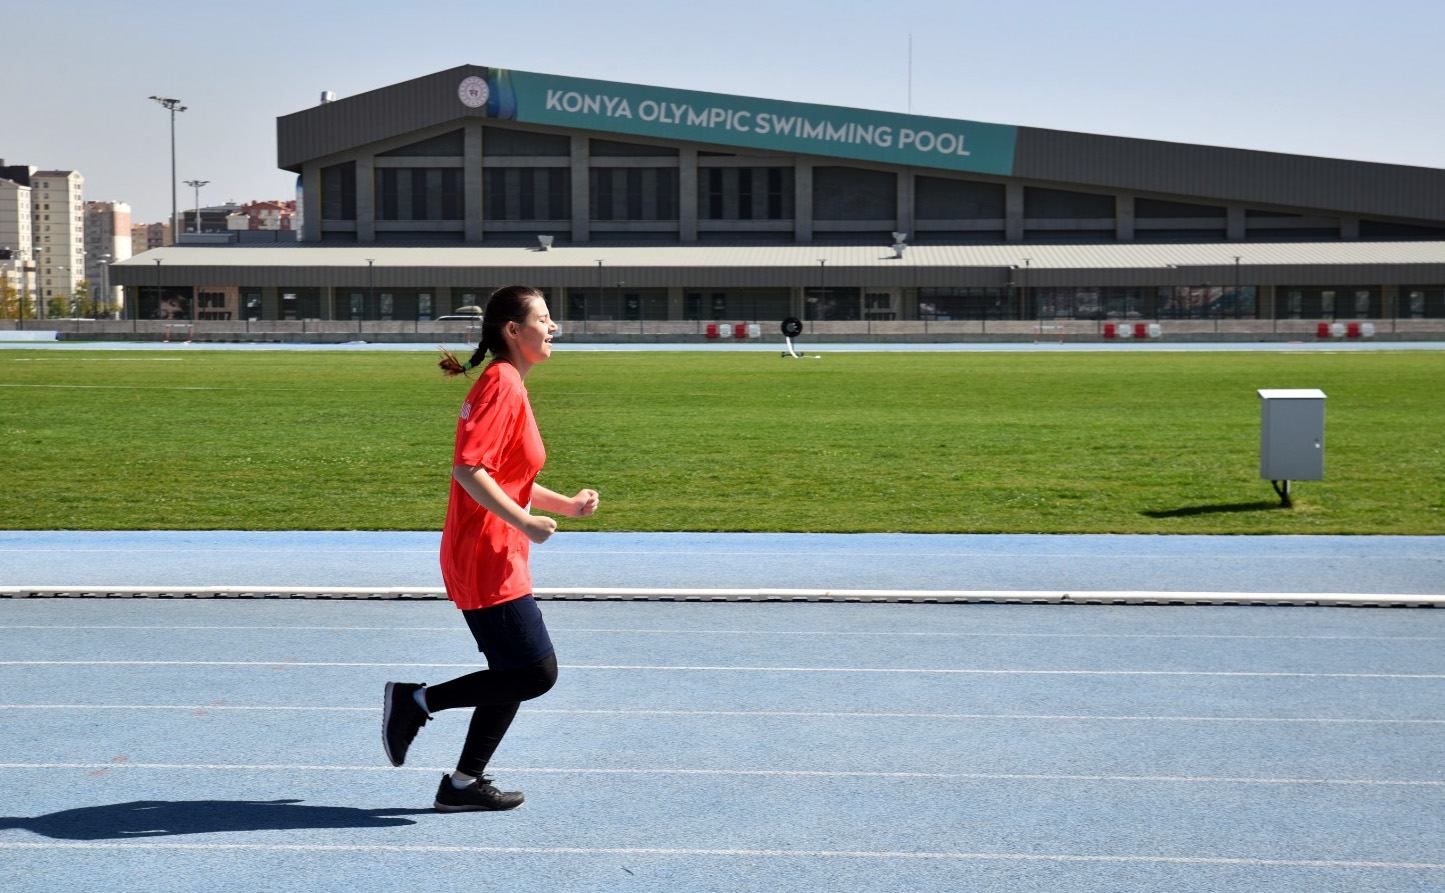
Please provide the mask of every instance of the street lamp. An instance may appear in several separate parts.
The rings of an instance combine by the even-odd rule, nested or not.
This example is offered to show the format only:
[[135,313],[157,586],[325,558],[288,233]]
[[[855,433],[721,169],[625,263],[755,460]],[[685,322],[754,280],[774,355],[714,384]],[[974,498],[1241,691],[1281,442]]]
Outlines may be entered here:
[[1234,256],[1235,272],[1234,299],[1236,319],[1240,318],[1241,286],[1240,283],[1240,268],[1241,256]]
[[[368,268],[368,293],[367,306],[374,306],[375,304],[374,281],[374,258],[367,258]],[[362,310],[357,319],[358,323],[358,335],[364,331],[363,326],[366,310],[366,306],[363,306]]]
[[193,187],[195,191],[195,218],[194,222],[195,228],[194,232],[198,234],[202,233],[199,198],[199,188],[206,185],[211,181],[205,180],[186,180],[185,185]]
[[184,112],[187,108],[180,104],[182,100],[152,95],[150,99],[157,102],[170,112],[171,164],[171,183],[172,199],[171,208],[172,212],[171,223],[173,238],[176,231],[178,221],[177,216],[176,150],[175,133],[175,116],[177,112]]
[[819,259],[820,269],[820,280],[818,301],[816,303],[813,315],[813,320],[810,320],[810,335],[813,334],[814,328],[813,323],[821,314],[825,310],[826,296],[826,286],[825,271],[826,259]]
[[[162,292],[161,283],[161,268],[162,258],[155,258],[156,270],[156,311],[158,315],[161,311]],[[137,307],[137,318],[139,314],[139,307]]]
[[[605,311],[605,306],[603,294],[603,269],[604,259],[597,259],[598,271],[598,288],[600,309]],[[583,332],[586,333],[588,324],[588,298],[584,290],[583,303]]]
[[111,303],[111,297],[109,293],[108,270],[112,255],[108,254],[102,254],[98,257],[102,283],[100,295],[93,302],[94,317],[98,320],[103,310],[108,316]]
[[15,265],[14,258],[14,250],[7,246],[0,249],[0,260],[6,261],[7,266],[3,271],[3,276],[0,276],[0,312],[4,318],[8,318],[8,307],[11,285],[11,275]]

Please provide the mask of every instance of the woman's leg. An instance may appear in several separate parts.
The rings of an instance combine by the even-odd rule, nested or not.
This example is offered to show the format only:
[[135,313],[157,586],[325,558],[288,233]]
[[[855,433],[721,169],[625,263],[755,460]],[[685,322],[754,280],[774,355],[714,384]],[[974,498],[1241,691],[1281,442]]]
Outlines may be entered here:
[[508,729],[522,701],[533,699],[549,691],[557,681],[557,662],[554,654],[544,659],[527,666],[509,669],[480,671],[424,689],[426,704],[430,712],[467,707],[474,708],[467,736],[457,767],[458,773],[479,778]]

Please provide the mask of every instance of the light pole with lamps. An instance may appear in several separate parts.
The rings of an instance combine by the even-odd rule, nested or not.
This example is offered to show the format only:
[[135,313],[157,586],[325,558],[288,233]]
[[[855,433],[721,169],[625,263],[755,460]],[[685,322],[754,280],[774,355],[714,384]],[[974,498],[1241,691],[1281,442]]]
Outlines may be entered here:
[[185,185],[195,188],[195,209],[194,232],[199,235],[202,231],[199,198],[199,189],[207,184],[211,181],[205,180],[194,179],[185,181]]
[[[819,295],[813,316],[815,321],[824,310],[826,301],[826,282],[825,271],[826,259],[819,259],[820,269],[820,276]],[[812,320],[810,320],[810,335],[813,334]]]
[[[598,268],[597,277],[600,309],[605,310],[603,276],[603,269],[604,259],[598,259],[597,264]],[[583,303],[583,332],[587,333],[588,317],[588,297],[584,290]]]
[[0,260],[6,261],[6,266],[0,275],[0,316],[8,319],[8,304],[10,299],[11,277],[15,265],[14,254],[14,249],[8,247],[0,247]]
[[1236,319],[1240,319],[1241,286],[1240,283],[1240,270],[1241,256],[1233,256],[1235,272],[1234,297]]
[[98,321],[103,311],[108,318],[111,304],[111,296],[109,292],[108,271],[109,263],[113,256],[109,254],[100,254],[98,258],[101,277],[101,292],[93,301],[93,315]]
[[[158,315],[161,312],[162,302],[161,269],[162,259],[157,257],[154,262],[156,266],[156,311]],[[139,307],[137,307],[137,318],[139,315]]]
[[[374,286],[374,258],[367,258],[368,268],[368,290],[367,305],[374,305],[375,301]],[[362,334],[363,330],[363,323],[366,312],[366,306],[364,306],[357,318],[358,324],[358,335]]]
[[160,104],[170,112],[171,164],[171,181],[172,203],[171,230],[174,238],[178,226],[177,209],[176,152],[175,129],[175,116],[177,112],[184,112],[187,108],[180,104],[182,100],[152,95],[150,99]]

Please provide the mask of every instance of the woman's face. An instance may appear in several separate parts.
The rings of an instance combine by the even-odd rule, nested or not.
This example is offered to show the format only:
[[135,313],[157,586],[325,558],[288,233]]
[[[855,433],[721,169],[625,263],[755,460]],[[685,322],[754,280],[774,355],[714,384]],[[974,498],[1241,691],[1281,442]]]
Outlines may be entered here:
[[551,340],[558,328],[551,318],[547,304],[540,298],[530,301],[530,309],[524,323],[508,323],[509,329],[515,326],[515,339],[513,343],[516,353],[516,358],[529,366],[541,362],[549,357],[552,349]]

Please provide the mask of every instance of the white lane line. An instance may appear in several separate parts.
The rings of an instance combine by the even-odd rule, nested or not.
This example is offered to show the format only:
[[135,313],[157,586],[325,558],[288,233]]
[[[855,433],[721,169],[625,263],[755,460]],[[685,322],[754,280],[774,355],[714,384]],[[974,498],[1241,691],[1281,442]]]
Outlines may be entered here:
[[682,856],[748,858],[826,858],[892,860],[926,860],[1083,863],[1178,864],[1402,870],[1445,870],[1445,863],[1320,860],[1132,855],[1084,855],[1066,854],[796,850],[662,848],[629,848],[363,845],[136,843],[109,843],[15,842],[0,844],[0,849],[19,850],[63,849],[68,850],[153,850],[299,852],[368,852],[517,855],[648,856]]
[[[952,720],[1172,722],[1181,723],[1393,725],[1445,725],[1445,719],[1318,717],[1266,717],[1079,714],[1020,714],[998,713],[791,711],[726,711],[714,710],[529,708],[528,714],[639,717],[658,716],[829,719],[929,719]],[[58,704],[0,704],[0,710],[84,710],[283,712],[348,712],[379,713],[382,707],[338,706],[196,704],[192,705]]]
[[[1267,777],[1006,773],[955,773],[888,771],[699,769],[691,768],[574,768],[496,767],[496,773],[548,775],[675,776],[781,778],[838,778],[928,780],[1121,783],[1296,785],[1411,788],[1445,788],[1445,780],[1385,779],[1345,779],[1298,777]],[[374,765],[246,764],[169,764],[125,762],[32,763],[0,763],[0,770],[113,769],[138,769],[172,771],[395,772],[395,767]],[[444,773],[452,770],[448,767],[406,767],[402,771]]]
[[[1445,641],[1445,636],[1330,635],[1193,634],[1121,633],[1056,633],[897,631],[792,630],[707,629],[665,628],[577,628],[559,627],[548,624],[552,634],[605,634],[678,635],[691,637],[704,635],[749,636],[859,637],[876,638],[905,637],[921,638],[1046,639],[1151,639],[1174,640],[1182,639],[1276,641]],[[316,631],[339,632],[456,632],[457,626],[421,627],[391,626],[224,625],[176,625],[80,624],[72,625],[38,624],[22,625],[0,625],[0,630],[127,630],[150,631]]]
[[1193,857],[1187,856],[934,852],[664,848],[629,848],[407,845],[248,844],[47,842],[0,842],[0,850],[153,850],[271,852],[350,852],[518,855],[541,855],[701,857],[908,860],[1085,863],[1169,864],[1402,870],[1445,870],[1445,863],[1388,861],[1273,859],[1246,857]]
[[[768,667],[730,666],[593,665],[560,665],[564,670],[690,672],[812,673],[938,675],[1122,676],[1284,678],[1333,678],[1434,680],[1445,679],[1445,674],[1265,672],[1219,671],[988,669],[930,668]],[[286,667],[380,668],[403,669],[476,669],[476,663],[321,662],[284,659],[279,661],[85,660],[66,661],[56,660],[0,661],[0,666],[193,666],[281,668]]]
[[[678,588],[536,587],[538,600],[597,602],[621,601],[806,603],[810,602],[853,603],[888,602],[934,603],[1121,604],[1182,604],[1346,606],[1395,606],[1432,607],[1445,606],[1445,595],[1356,593],[1271,593],[1190,591],[1014,590],[723,588]],[[269,595],[284,598],[309,595],[320,598],[395,597],[445,598],[445,590],[439,587],[342,587],[227,585],[177,586],[6,586],[0,586],[0,598],[94,597],[263,597]]]

